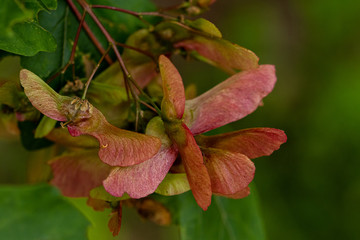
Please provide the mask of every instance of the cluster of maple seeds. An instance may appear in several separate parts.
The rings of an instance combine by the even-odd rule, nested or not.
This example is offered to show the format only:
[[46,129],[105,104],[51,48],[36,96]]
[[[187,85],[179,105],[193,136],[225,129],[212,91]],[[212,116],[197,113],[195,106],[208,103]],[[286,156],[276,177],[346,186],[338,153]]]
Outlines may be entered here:
[[[205,210],[210,206],[212,194],[233,198],[244,198],[250,193],[248,186],[254,177],[255,167],[251,159],[270,154],[286,141],[286,136],[282,130],[267,128],[253,128],[212,136],[206,136],[201,134],[242,118],[256,110],[265,96],[271,92],[276,81],[274,65],[258,65],[258,58],[250,51],[222,39],[221,34],[213,25],[204,19],[198,21],[189,21],[187,26],[192,30],[180,37],[181,41],[173,41],[172,38],[179,39],[179,33],[174,22],[164,22],[157,25],[159,34],[171,41],[175,49],[182,49],[190,53],[194,52],[220,68],[231,74],[229,78],[203,94],[191,100],[186,100],[182,79],[178,71],[169,58],[161,54],[156,62],[147,61],[138,65],[130,65],[130,73],[126,68],[118,71],[123,74],[125,84],[119,87],[132,90],[130,79],[137,87],[137,92],[143,93],[141,89],[147,86],[150,80],[161,77],[161,81],[153,81],[162,87],[161,107],[152,101],[143,104],[156,113],[147,123],[144,133],[121,129],[109,123],[101,111],[103,106],[94,107],[83,94],[83,99],[60,95],[52,89],[39,77],[27,70],[21,70],[20,80],[26,94],[33,106],[46,116],[57,121],[64,122],[70,134],[64,138],[78,137],[77,146],[83,149],[68,152],[49,161],[55,175],[51,183],[58,187],[64,195],[72,197],[90,197],[89,203],[96,209],[113,208],[113,215],[109,223],[113,232],[117,234],[121,220],[121,211],[122,201],[129,199],[141,199],[155,192],[164,195],[175,195],[191,190],[198,205]],[[144,31],[140,31],[129,37],[129,41],[144,40]],[[171,171],[173,165],[179,156],[182,171],[176,173]],[[130,62],[139,55],[124,51],[123,58]],[[150,38],[153,34],[145,31],[145,39]],[[141,101],[133,90],[133,100]],[[85,87],[91,87],[90,78]],[[160,74],[155,71],[158,67]]]

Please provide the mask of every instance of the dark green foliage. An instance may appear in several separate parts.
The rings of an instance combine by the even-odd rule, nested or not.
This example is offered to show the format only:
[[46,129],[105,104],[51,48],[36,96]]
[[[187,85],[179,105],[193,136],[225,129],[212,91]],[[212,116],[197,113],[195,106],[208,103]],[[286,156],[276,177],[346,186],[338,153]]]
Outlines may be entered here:
[[[64,1],[60,1],[57,10],[49,13],[45,12],[39,15],[39,20],[40,24],[52,34],[56,40],[57,46],[55,52],[49,53],[42,52],[32,57],[23,57],[21,61],[21,66],[35,73],[42,78],[47,78],[50,74],[60,70],[66,64],[69,59],[73,42],[75,37],[78,25],[78,21]],[[88,38],[83,33],[79,43],[92,46],[92,45]]]
[[86,230],[89,224],[86,218],[64,199],[56,189],[47,185],[34,185],[32,186],[0,186],[0,233],[1,239],[15,240],[37,240],[41,239],[48,240],[57,240],[70,239],[83,240],[87,239],[86,234]]
[[[60,71],[68,62],[70,57],[73,44],[79,24],[78,20],[69,6],[63,1],[59,1],[56,11],[44,12],[39,13],[39,24],[52,34],[56,41],[57,47],[54,52],[41,52],[34,56],[30,57],[22,57],[21,63],[23,67],[35,73],[42,78],[46,78]],[[117,42],[123,42],[130,34],[144,25],[140,20],[132,16],[122,13],[105,9],[93,9],[99,19]],[[84,30],[82,30],[77,47],[76,54],[76,61],[77,70],[83,66],[83,60],[80,58],[85,55],[95,63],[100,59],[101,55]],[[149,11],[154,9],[153,4],[146,0],[126,1],[104,0],[88,1],[92,4],[111,5],[128,9],[135,9],[139,11]],[[108,42],[98,27],[88,15],[85,20],[101,45],[105,50],[108,46]],[[70,68],[65,76],[51,83],[56,89],[61,86],[72,77]],[[82,9],[78,7],[80,13],[82,14]]]
[[34,137],[34,132],[37,126],[37,123],[29,121],[25,121],[23,122],[18,122],[18,126],[20,130],[21,134],[20,133],[21,141],[22,145],[28,150],[37,150],[42,148],[47,147],[53,144],[52,142],[44,138],[36,139]]
[[[0,32],[3,32],[0,36],[0,49],[13,53],[26,56],[32,56],[40,51],[53,52],[56,48],[56,44],[55,40],[51,34],[39,25],[37,23],[35,18],[37,13],[44,8],[36,4],[27,4],[28,10],[20,1],[8,0],[3,0],[0,12]],[[47,1],[50,7],[56,7],[53,2]]]
[[249,197],[239,200],[230,199],[217,196],[213,196],[211,205],[208,210],[204,212],[196,203],[191,193],[191,192],[171,197],[161,197],[156,194],[155,198],[162,202],[169,208],[173,218],[173,222],[179,226],[180,230],[180,236],[181,240],[205,239],[208,240],[236,240],[240,239],[253,240],[262,240],[266,238],[262,226],[261,217],[257,207],[257,198],[253,190]]

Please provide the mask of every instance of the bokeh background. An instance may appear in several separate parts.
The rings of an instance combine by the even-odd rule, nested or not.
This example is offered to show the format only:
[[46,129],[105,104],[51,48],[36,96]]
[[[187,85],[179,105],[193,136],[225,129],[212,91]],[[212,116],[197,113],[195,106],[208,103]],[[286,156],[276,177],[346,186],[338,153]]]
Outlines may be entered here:
[[[245,118],[217,131],[254,127],[272,127],[282,129],[288,134],[288,142],[271,156],[254,160],[257,170],[255,181],[259,202],[259,207],[268,239],[290,239],[294,240],[313,239],[360,239],[360,232],[358,228],[360,224],[360,140],[360,29],[360,1],[348,0],[315,0],[311,1],[281,0],[218,0],[205,16],[218,26],[226,39],[252,50],[259,56],[261,64],[275,64],[277,71],[278,82],[274,90],[264,101],[264,106]],[[30,156],[18,143],[18,139],[2,135],[0,150],[0,183],[20,183],[26,180],[26,158]],[[227,77],[225,74],[202,63],[186,62],[177,58],[177,64],[186,84],[196,81],[199,94]],[[150,225],[147,232],[152,232],[154,226]],[[156,1],[166,5],[168,1]],[[164,235],[163,239],[173,239]]]
[[274,91],[264,101],[264,106],[251,115],[232,125],[236,127],[266,126],[284,129],[288,136],[288,142],[278,151],[271,156],[255,160],[257,171],[255,180],[260,200],[260,206],[267,234],[269,239],[360,239],[359,227],[360,223],[360,150],[359,146],[360,122],[360,33],[358,25],[360,21],[360,2],[348,0],[319,0],[307,1],[285,0],[254,0],[250,1],[218,1],[212,10],[216,16],[214,21],[228,39],[252,50],[260,57],[260,63],[276,65],[278,81]]

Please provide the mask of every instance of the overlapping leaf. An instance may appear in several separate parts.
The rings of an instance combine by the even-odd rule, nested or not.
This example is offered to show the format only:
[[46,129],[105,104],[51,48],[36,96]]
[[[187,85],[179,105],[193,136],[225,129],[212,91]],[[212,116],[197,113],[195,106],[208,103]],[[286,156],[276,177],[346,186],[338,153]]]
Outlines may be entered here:
[[27,1],[25,5],[19,0],[3,0],[0,12],[0,30],[2,33],[0,36],[0,49],[13,53],[26,56],[32,56],[40,51],[53,52],[56,48],[56,42],[52,35],[38,24],[35,19],[38,12],[45,9],[56,9],[56,0],[50,0],[46,1],[46,5],[35,1]]

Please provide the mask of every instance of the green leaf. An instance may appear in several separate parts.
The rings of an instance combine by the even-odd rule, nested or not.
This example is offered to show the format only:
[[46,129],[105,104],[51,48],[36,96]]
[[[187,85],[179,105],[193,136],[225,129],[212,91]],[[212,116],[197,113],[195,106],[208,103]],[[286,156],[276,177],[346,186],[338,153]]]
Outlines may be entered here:
[[[56,11],[51,11],[50,13],[42,12],[39,13],[39,24],[52,33],[55,38],[58,47],[55,52],[49,53],[42,52],[32,57],[23,57],[21,63],[23,67],[28,69],[42,78],[46,78],[62,69],[67,63],[70,57],[72,46],[79,24],[79,22],[65,1],[59,1]],[[95,9],[94,11],[110,33],[118,42],[122,42],[133,32],[142,26],[142,23],[135,17],[114,11],[103,9]],[[142,11],[148,11],[152,10],[154,5],[148,0],[118,1],[112,0],[98,0],[96,1],[87,1],[91,4],[98,4],[115,6],[130,9]],[[77,55],[85,54],[89,54],[90,58],[96,62],[101,58],[100,54],[92,42],[87,35],[82,29],[78,44]],[[105,50],[108,44],[107,41],[95,23],[94,23],[88,15],[85,20]],[[78,67],[79,63],[76,58],[75,63]]]
[[98,82],[94,80],[91,84],[89,88],[88,94],[88,98],[93,100],[97,102],[102,102],[102,103],[106,102],[113,103],[118,103],[123,102],[127,100],[127,96],[125,88],[123,87],[118,86],[100,82]]
[[92,225],[88,227],[88,239],[91,240],[109,240],[118,239],[117,237],[113,237],[108,227],[108,222],[110,218],[110,209],[105,209],[105,211],[101,212],[95,211],[90,207],[86,204],[87,199],[85,198],[67,198],[70,203],[72,204],[79,210],[88,218]]
[[[141,27],[145,27],[144,23],[137,18],[128,14],[125,14],[110,10],[104,9],[94,9],[94,12],[98,17],[108,31],[114,38],[117,42],[124,42],[129,35]],[[88,0],[89,4],[96,4],[112,6],[129,10],[138,11],[138,12],[153,11],[156,9],[154,4],[148,0],[133,0],[129,1],[109,0]],[[152,17],[151,21],[155,21]]]
[[[22,22],[31,19],[32,15],[32,12],[28,10],[22,5],[20,1],[16,0],[2,0],[1,2],[0,15],[0,29],[1,35],[6,36],[11,36],[13,33],[11,29],[14,24]],[[2,42],[1,37],[0,39],[0,47]]]
[[161,195],[168,196],[170,196],[180,194],[190,190],[189,181],[188,183],[187,177],[185,173],[174,174],[168,173],[158,187],[155,192]]
[[174,222],[181,227],[180,228],[181,240],[205,239],[208,240],[261,240],[265,239],[265,236],[262,225],[259,212],[257,208],[257,198],[254,193],[254,191],[247,197],[243,199],[232,199],[216,196],[212,196],[212,202],[207,211],[203,211],[196,203],[190,191],[189,192],[176,196],[163,198],[165,197],[154,196],[163,203],[170,209]]
[[207,20],[203,18],[200,18],[193,21],[187,20],[186,23],[189,26],[195,29],[202,31],[211,35],[215,37],[222,38],[222,34],[220,31],[214,24]]
[[24,4],[27,9],[31,9],[35,15],[32,17],[37,18],[38,13],[43,10],[47,11],[54,10],[57,8],[57,0],[21,0]]
[[34,22],[24,22],[15,24],[12,28],[13,33],[10,35],[0,35],[0,49],[11,52],[17,54],[27,56],[32,56],[41,51],[51,52],[56,50],[56,44],[55,40],[50,33]]
[[57,122],[57,121],[46,116],[43,116],[43,117],[40,122],[35,131],[34,138],[42,138],[49,134],[51,130],[53,130]]
[[36,1],[43,5],[47,10],[53,10],[57,8],[57,0],[25,0],[28,1]]
[[86,229],[89,223],[83,215],[60,195],[59,192],[49,185],[33,185],[31,186],[0,186],[0,233],[1,239],[32,240],[46,239],[57,240],[69,239],[86,240]]
[[[0,32],[3,32],[0,36],[0,49],[13,53],[26,56],[32,56],[41,51],[50,52],[56,50],[56,44],[52,35],[40,26],[33,20],[39,11],[56,8],[56,0],[46,0],[44,4],[41,0],[29,0],[25,1],[11,0],[3,0],[0,12]],[[24,2],[25,6],[21,3]]]
[[[24,68],[28,69],[43,79],[47,77],[51,74],[61,69],[67,62],[70,57],[72,42],[75,37],[77,29],[79,23],[67,5],[65,1],[59,1],[56,11],[51,11],[50,13],[42,12],[39,13],[39,24],[49,31],[54,37],[58,46],[54,52],[48,53],[42,52],[32,57],[22,57],[21,64]],[[87,37],[82,33],[79,42],[90,45],[91,43]]]

